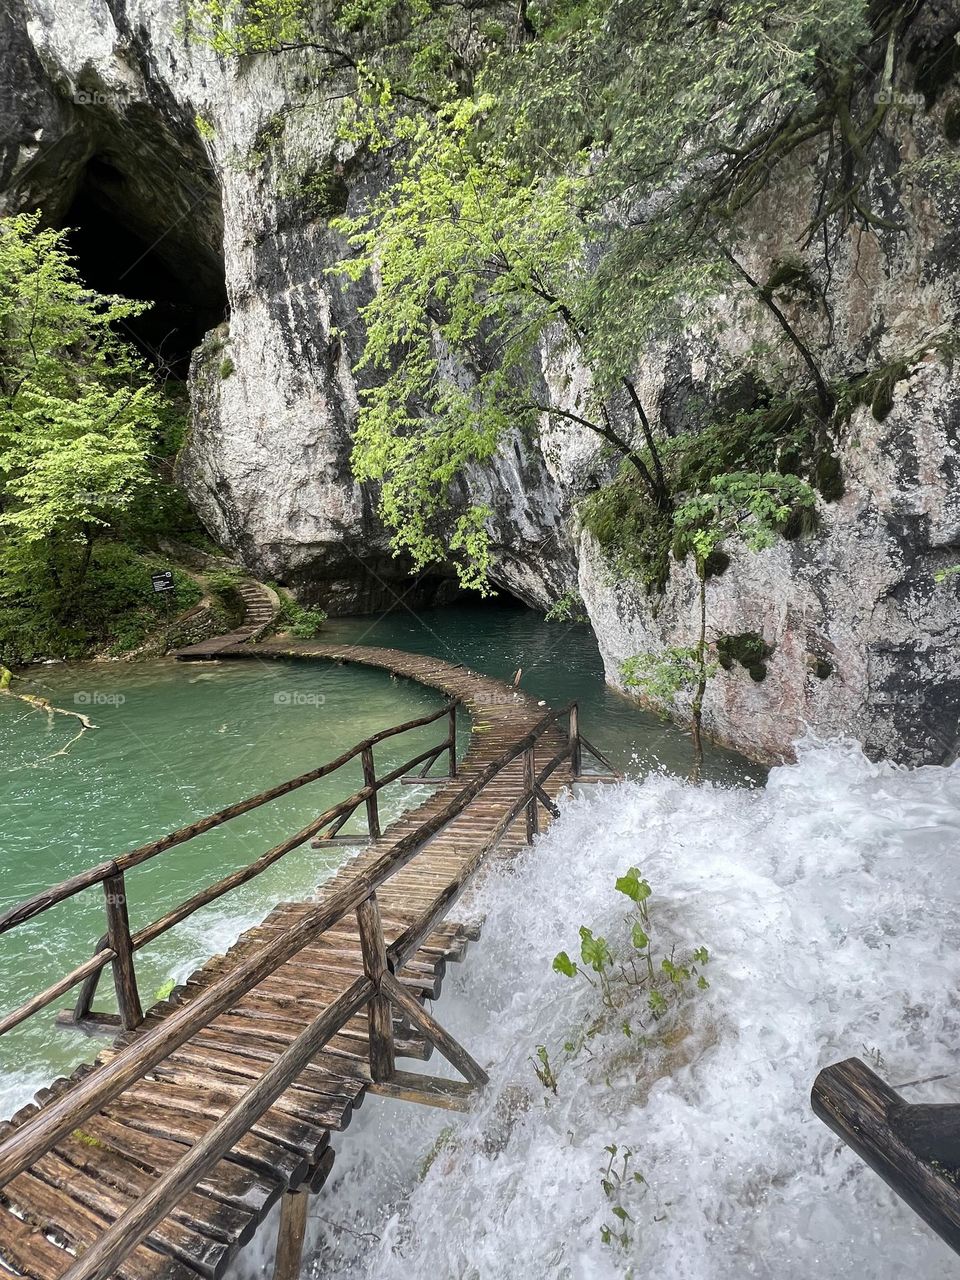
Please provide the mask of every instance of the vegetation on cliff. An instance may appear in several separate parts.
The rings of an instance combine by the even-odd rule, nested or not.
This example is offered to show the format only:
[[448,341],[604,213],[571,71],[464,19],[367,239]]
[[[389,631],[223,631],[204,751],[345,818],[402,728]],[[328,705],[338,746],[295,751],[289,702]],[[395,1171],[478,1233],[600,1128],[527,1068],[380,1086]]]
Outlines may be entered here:
[[[709,555],[696,553],[701,640],[673,670],[674,685],[692,684],[695,730],[708,668],[703,607],[704,583],[727,538],[752,546],[815,528],[815,489],[829,502],[845,492],[837,444],[854,405],[870,402],[879,417],[909,358],[846,369],[833,341],[832,263],[849,235],[867,233],[891,243],[908,229],[904,192],[923,177],[923,163],[903,166],[894,143],[903,114],[933,102],[957,56],[952,46],[917,58],[909,42],[924,0],[811,0],[797,8],[760,0],[720,6],[706,0],[523,0],[518,10],[493,1],[469,6],[377,0],[322,11],[305,0],[202,0],[187,28],[226,55],[296,53],[324,91],[340,98],[340,167],[375,167],[385,180],[360,207],[341,194],[333,223],[348,247],[335,272],[349,284],[367,281],[364,345],[357,364],[362,399],[353,457],[355,476],[377,484],[382,517],[416,567],[454,560],[464,584],[485,590],[490,566],[489,508],[466,497],[471,466],[489,462],[506,441],[568,423],[596,436],[599,489],[582,501],[579,514],[618,568],[659,591],[684,549],[709,545]],[[666,423],[645,396],[644,363],[673,338],[696,334],[711,368],[682,423]],[[794,190],[789,254],[758,258],[758,227],[782,218],[773,193]],[[734,322],[741,337],[736,356],[724,355],[723,329]]]
[[[455,6],[397,2],[353,3],[322,13],[304,0],[207,0],[195,8],[189,28],[226,54],[298,52],[312,62],[316,83],[343,89],[342,154],[386,163],[391,179],[370,205],[337,221],[351,248],[339,269],[349,281],[372,275],[378,287],[364,310],[367,343],[359,361],[365,396],[353,455],[356,475],[379,483],[382,512],[400,548],[419,565],[454,557],[466,583],[483,588],[488,567],[487,509],[462,502],[461,478],[470,464],[487,462],[509,432],[534,433],[543,423],[568,421],[595,433],[607,455],[622,457],[640,540],[618,546],[654,586],[664,578],[676,500],[727,471],[760,471],[755,460],[723,456],[727,438],[742,442],[747,428],[766,434],[767,468],[803,476],[833,499],[843,491],[834,449],[842,411],[839,385],[852,371],[827,369],[831,302],[808,254],[821,244],[825,268],[851,223],[885,236],[901,231],[898,181],[886,164],[887,130],[900,107],[893,79],[904,70],[904,45],[921,5],[818,0],[790,10],[766,0],[717,7],[702,0],[601,0]],[[734,367],[714,371],[742,404],[733,414],[718,403],[703,404],[699,423],[720,445],[705,457],[696,432],[676,440],[658,426],[637,377],[651,344],[695,328],[707,337],[723,326],[716,302],[721,291],[738,308],[739,324],[757,339]],[[796,255],[752,270],[756,210],[796,163],[814,167],[816,190]]]
[[[176,451],[183,430],[184,405],[164,390],[131,345],[119,336],[118,325],[145,310],[145,303],[96,293],[83,283],[70,256],[66,232],[43,227],[38,214],[0,220],[0,661],[15,662],[42,656],[79,656],[102,644],[120,651],[137,646],[164,615],[167,604],[152,591],[151,572],[169,565],[149,555],[160,533],[191,529],[190,516],[178,489],[162,480],[164,459]],[[202,593],[187,575],[176,573],[178,606],[193,604]]]

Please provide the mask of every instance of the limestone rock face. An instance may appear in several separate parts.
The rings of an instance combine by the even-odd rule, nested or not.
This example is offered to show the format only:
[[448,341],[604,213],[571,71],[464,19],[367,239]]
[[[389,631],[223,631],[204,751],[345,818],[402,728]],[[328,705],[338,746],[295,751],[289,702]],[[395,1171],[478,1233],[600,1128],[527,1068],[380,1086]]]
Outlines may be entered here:
[[[779,543],[759,554],[736,548],[726,572],[707,580],[708,625],[712,639],[749,633],[762,638],[771,653],[753,674],[738,661],[711,677],[704,706],[704,725],[716,739],[764,761],[789,758],[792,744],[810,730],[818,737],[855,736],[875,755],[916,763],[953,759],[958,747],[960,620],[955,579],[937,580],[934,575],[960,561],[960,490],[944,461],[960,449],[960,393],[945,366],[930,362],[897,388],[893,410],[880,424],[865,407],[852,419],[842,451],[847,491],[837,502],[820,505],[820,528],[814,536]],[[579,583],[601,645],[608,681],[622,688],[621,664],[627,657],[695,643],[698,629],[698,583],[692,562],[674,566],[664,596],[653,601],[616,575],[595,540],[582,535]]]
[[[412,580],[376,516],[374,493],[350,477],[350,449],[359,391],[352,369],[361,346],[363,288],[345,288],[327,272],[343,249],[329,225],[331,215],[370,197],[379,174],[356,171],[334,141],[330,107],[306,100],[308,73],[296,56],[224,63],[185,32],[183,0],[10,0],[0,7],[0,213],[40,207],[51,221],[80,226],[100,261],[131,259],[115,287],[134,294],[142,284],[187,345],[172,351],[160,327],[148,340],[190,379],[194,420],[180,463],[182,477],[209,530],[253,571],[291,585],[302,598],[340,612],[445,601],[457,592],[452,569]],[[912,762],[944,759],[953,753],[960,691],[956,577],[937,583],[934,574],[960,560],[960,512],[956,476],[960,454],[960,384],[946,361],[928,353],[957,324],[958,198],[941,183],[908,185],[903,208],[877,188],[873,204],[911,233],[852,228],[826,255],[818,242],[805,252],[823,302],[798,300],[787,308],[830,377],[915,353],[882,422],[863,406],[851,416],[837,445],[847,489],[838,501],[821,504],[819,533],[753,555],[733,547],[729,569],[708,584],[713,635],[756,632],[771,650],[761,681],[737,664],[712,679],[706,707],[708,728],[717,738],[756,757],[779,759],[802,732],[856,734],[875,752]],[[490,466],[471,470],[461,493],[491,507],[496,582],[528,604],[545,609],[578,583],[615,685],[625,657],[691,641],[695,584],[690,565],[673,564],[664,596],[649,598],[575,522],[576,499],[611,477],[611,463],[588,433],[553,421],[536,441],[508,437]],[[757,339],[781,340],[774,322],[721,296],[719,338],[692,330],[651,348],[637,379],[650,419],[666,433],[695,429],[717,389]],[[758,279],[795,247],[817,195],[817,156],[811,153],[757,211],[745,267]],[[947,93],[920,104],[915,95],[898,112],[890,146],[895,162],[908,166],[943,153]],[[951,5],[932,4],[910,57],[941,46],[955,23]],[[572,402],[585,374],[545,353],[543,378]]]

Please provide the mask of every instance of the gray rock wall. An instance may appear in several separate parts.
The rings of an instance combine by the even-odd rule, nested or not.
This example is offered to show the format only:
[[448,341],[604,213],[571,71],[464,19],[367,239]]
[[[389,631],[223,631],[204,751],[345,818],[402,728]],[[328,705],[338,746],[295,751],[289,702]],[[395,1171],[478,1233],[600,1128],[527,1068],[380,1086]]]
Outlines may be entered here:
[[[330,108],[321,103],[284,116],[304,91],[298,59],[249,59],[230,67],[181,35],[186,6],[178,0],[16,0],[0,9],[0,209],[42,208],[53,221],[67,219],[80,193],[144,240],[199,314],[221,310],[192,360],[193,426],[180,471],[210,531],[257,573],[292,584],[304,599],[337,611],[384,608],[400,594],[409,602],[440,602],[454,594],[453,575],[440,571],[411,584],[375,514],[375,495],[351,480],[349,458],[358,391],[350,370],[359,349],[361,292],[345,293],[326,273],[341,251],[322,209],[287,179],[336,163],[336,198],[361,200],[376,174],[356,174],[334,145]],[[874,751],[912,761],[943,758],[954,749],[960,676],[957,648],[957,579],[937,584],[932,573],[960,559],[957,378],[945,362],[926,357],[896,389],[894,411],[880,424],[865,407],[852,417],[839,444],[848,488],[840,502],[822,505],[820,535],[753,555],[734,549],[731,567],[709,586],[711,624],[717,632],[758,631],[774,650],[761,683],[738,667],[711,682],[707,726],[722,741],[765,759],[780,757],[807,727],[822,734],[853,731]],[[504,440],[494,465],[470,472],[466,487],[492,508],[497,583],[533,606],[546,607],[579,582],[613,684],[626,656],[690,641],[693,586],[689,566],[675,565],[663,599],[650,599],[617,573],[588,535],[576,532],[575,499],[610,476],[610,465],[585,432],[545,423],[539,442]],[[825,257],[818,243],[807,254],[827,302],[790,311],[832,376],[905,353],[956,327],[957,199],[953,191],[910,185],[901,207],[877,179],[877,207],[909,223],[910,236],[853,229]],[[638,381],[652,419],[669,432],[696,429],[703,405],[758,337],[778,337],[769,319],[719,297],[720,337],[697,329],[650,350]],[[761,278],[777,256],[793,251],[815,195],[818,157],[810,154],[758,212],[746,265]],[[912,108],[898,113],[888,160],[904,165],[942,149],[946,93],[929,112]],[[544,376],[572,397],[584,375],[545,353]],[[930,5],[928,44],[945,38],[951,6]]]

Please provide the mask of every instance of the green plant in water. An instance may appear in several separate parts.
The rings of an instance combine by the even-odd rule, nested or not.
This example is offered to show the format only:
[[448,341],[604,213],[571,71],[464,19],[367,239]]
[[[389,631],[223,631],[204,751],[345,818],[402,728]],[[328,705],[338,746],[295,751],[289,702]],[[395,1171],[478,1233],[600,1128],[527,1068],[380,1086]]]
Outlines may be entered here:
[[[709,959],[706,949],[700,946],[684,958],[678,958],[675,949],[658,959],[653,949],[649,903],[652,896],[651,886],[636,867],[632,867],[615,882],[615,888],[632,902],[633,910],[628,918],[630,947],[625,953],[614,952],[606,938],[597,935],[587,926],[580,927],[580,961],[572,959],[567,951],[560,951],[553,961],[552,970],[568,978],[579,976],[598,991],[603,1008],[609,1015],[635,1008],[638,992],[645,997],[646,1011],[656,1022],[690,995],[692,988],[703,990],[709,985],[702,971]],[[604,1024],[603,1020],[592,1024],[579,1043],[601,1030]],[[621,1029],[628,1037],[635,1031],[630,1018],[620,1022]],[[577,1041],[566,1046],[571,1052],[578,1048]],[[556,1073],[551,1073],[552,1081],[556,1083]]]
[[600,1234],[602,1243],[626,1249],[632,1241],[632,1230],[635,1225],[635,1219],[625,1206],[624,1201],[630,1198],[632,1207],[637,1197],[635,1193],[639,1190],[641,1199],[647,1190],[646,1178],[638,1171],[630,1169],[634,1154],[632,1148],[612,1143],[603,1148],[608,1159],[601,1171],[601,1188],[611,1204],[611,1212],[615,1220],[615,1225],[605,1223],[601,1225]]
[[589,617],[579,592],[576,588],[572,588],[558,599],[544,614],[545,621],[556,621],[572,623],[589,623]]

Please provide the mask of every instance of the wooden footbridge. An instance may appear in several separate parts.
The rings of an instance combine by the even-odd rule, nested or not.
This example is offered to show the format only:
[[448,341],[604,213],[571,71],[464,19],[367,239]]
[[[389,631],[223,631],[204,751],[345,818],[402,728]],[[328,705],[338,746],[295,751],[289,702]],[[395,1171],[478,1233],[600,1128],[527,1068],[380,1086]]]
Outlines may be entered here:
[[[0,1035],[80,988],[69,1022],[118,1037],[96,1060],[43,1090],[0,1131],[0,1263],[7,1272],[40,1280],[217,1280],[278,1199],[282,1201],[275,1273],[277,1280],[294,1280],[299,1271],[308,1195],[319,1190],[334,1163],[329,1134],[344,1129],[367,1093],[460,1110],[488,1079],[483,1068],[423,1006],[438,995],[447,962],[460,960],[478,930],[448,914],[487,859],[517,851],[556,813],[554,798],[581,770],[582,739],[575,704],[556,712],[496,680],[438,660],[390,650],[305,644],[206,646],[180,654],[181,658],[292,657],[366,663],[439,689],[451,699],[440,711],[377,733],[331,762],[76,875],[0,916],[1,933],[82,892],[102,893],[107,928],[89,960],[0,1018]],[[352,813],[365,815],[370,842],[307,902],[281,904],[222,956],[210,961],[144,1016],[136,973],[136,954],[197,910],[241,886],[299,846],[336,840]],[[127,896],[136,901],[136,867],[210,830],[333,773],[359,758],[364,784],[252,863],[203,889],[158,919],[131,933]],[[375,754],[378,743],[434,722],[443,728],[441,740],[396,768],[378,775]],[[387,784],[411,778],[436,784],[432,797],[382,831],[377,797]],[[458,1070],[460,1082],[398,1068],[398,1059],[427,1059],[435,1048]],[[98,979],[111,968],[119,1015],[94,1010]],[[455,732],[460,707],[472,717],[471,745],[458,767]],[[442,758],[448,772],[436,779],[428,772]]]

